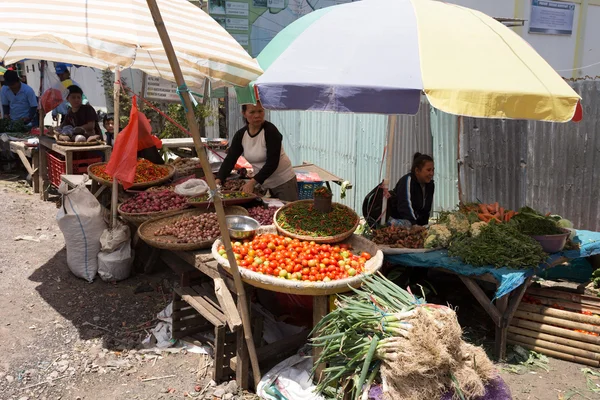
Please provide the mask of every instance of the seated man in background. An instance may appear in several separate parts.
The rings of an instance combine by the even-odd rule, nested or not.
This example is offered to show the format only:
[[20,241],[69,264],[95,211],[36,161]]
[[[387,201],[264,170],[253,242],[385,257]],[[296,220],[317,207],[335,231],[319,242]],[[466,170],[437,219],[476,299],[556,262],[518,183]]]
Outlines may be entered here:
[[0,91],[0,96],[3,109],[4,118],[9,118],[13,121],[22,121],[27,124],[33,121],[37,111],[38,104],[36,95],[33,89],[26,84],[21,82],[16,71],[12,70],[7,70],[4,75],[4,84]]

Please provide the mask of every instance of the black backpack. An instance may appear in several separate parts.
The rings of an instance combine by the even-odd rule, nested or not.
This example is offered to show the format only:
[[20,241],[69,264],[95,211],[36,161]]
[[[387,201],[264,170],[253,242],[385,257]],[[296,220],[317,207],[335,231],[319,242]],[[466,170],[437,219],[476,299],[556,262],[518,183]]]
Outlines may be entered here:
[[[384,191],[382,187],[383,181],[365,196],[362,207],[362,212],[366,222],[371,228],[375,228],[378,225],[384,225],[385,221],[380,220],[382,216],[383,208]],[[397,197],[394,190],[389,190],[390,197],[387,200],[386,217],[397,217],[396,204],[397,206]]]

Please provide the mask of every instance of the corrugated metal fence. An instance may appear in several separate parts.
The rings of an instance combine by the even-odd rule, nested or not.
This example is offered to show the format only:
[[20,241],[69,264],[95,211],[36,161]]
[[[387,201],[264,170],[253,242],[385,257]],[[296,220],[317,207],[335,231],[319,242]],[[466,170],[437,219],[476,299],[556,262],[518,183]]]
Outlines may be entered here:
[[543,212],[553,212],[572,220],[576,227],[584,229],[600,230],[600,81],[581,81],[571,85],[581,96],[584,109],[584,118],[582,122],[560,124],[535,121],[503,121],[465,118],[461,147],[462,162],[460,168],[464,201],[498,201],[512,208],[528,205]]

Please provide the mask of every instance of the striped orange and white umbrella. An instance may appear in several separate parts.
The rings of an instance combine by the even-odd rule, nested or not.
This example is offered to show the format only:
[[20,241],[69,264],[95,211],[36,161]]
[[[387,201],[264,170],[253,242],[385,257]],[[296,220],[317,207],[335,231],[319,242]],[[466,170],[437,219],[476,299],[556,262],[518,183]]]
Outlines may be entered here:
[[[150,75],[174,81],[168,60],[145,0],[21,0],[17,2],[0,1],[0,13],[2,20],[0,27],[0,60],[7,64],[26,59],[35,59],[71,63],[103,69],[119,66],[139,69]],[[225,29],[203,11],[186,0],[157,0],[167,29],[171,38],[187,84],[191,87],[201,87],[205,77],[209,77],[215,86],[246,85],[262,73],[259,66]]]

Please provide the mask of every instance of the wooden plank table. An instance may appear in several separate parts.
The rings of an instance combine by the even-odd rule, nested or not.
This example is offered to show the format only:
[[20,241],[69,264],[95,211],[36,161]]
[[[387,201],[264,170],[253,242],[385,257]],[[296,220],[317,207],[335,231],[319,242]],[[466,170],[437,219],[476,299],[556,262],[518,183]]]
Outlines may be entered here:
[[[40,193],[40,188],[38,175],[39,173],[39,166],[38,147],[27,146],[25,141],[10,141],[10,151],[18,155],[21,161],[31,177],[34,193]],[[31,159],[31,162],[28,160]]]

